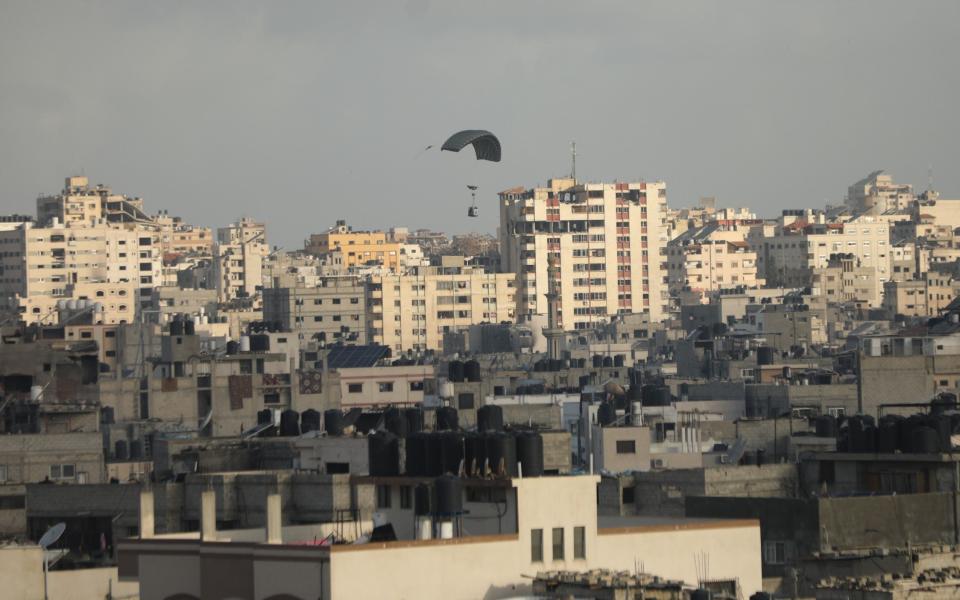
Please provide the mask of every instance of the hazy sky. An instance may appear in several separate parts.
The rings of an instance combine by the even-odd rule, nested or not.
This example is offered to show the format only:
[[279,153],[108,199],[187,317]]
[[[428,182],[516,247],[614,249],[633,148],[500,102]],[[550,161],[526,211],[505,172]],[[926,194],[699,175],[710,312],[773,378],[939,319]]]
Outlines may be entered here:
[[[898,179],[926,187],[928,165],[933,165],[935,185],[946,197],[960,197],[958,97],[960,90],[960,2],[774,2],[509,2],[430,0],[383,2],[8,2],[0,6],[0,190],[3,212],[33,212],[36,195],[60,190],[64,175],[80,172],[123,193],[143,196],[151,213],[163,208],[199,224],[218,225],[243,215],[265,219],[272,242],[295,248],[306,235],[344,217],[357,228],[430,227],[449,231],[494,231],[498,217],[495,192],[516,185],[530,186],[570,171],[569,140],[577,140],[579,178],[593,180],[665,179],[671,206],[687,205],[714,194],[722,206],[747,205],[767,216],[786,206],[817,206],[841,200],[847,185],[873,169],[885,168]],[[464,127],[491,129],[503,143],[503,163],[477,163],[471,155],[420,151]],[[480,184],[481,218],[467,219],[468,183]]]

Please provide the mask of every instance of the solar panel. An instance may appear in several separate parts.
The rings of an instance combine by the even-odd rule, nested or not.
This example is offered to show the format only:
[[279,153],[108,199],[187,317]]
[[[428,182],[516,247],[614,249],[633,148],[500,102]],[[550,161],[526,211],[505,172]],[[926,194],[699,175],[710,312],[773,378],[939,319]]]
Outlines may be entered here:
[[331,369],[344,368],[354,368],[371,367],[389,354],[389,347],[380,345],[363,345],[359,346],[339,346],[331,348],[327,356],[327,368]]

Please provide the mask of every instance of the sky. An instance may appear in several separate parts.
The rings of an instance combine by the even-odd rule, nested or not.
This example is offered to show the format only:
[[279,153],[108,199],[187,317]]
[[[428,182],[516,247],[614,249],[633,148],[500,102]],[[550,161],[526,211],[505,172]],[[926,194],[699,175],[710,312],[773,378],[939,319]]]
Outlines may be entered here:
[[[36,196],[58,192],[66,175],[81,173],[124,194],[143,197],[150,213],[165,209],[193,223],[218,227],[244,215],[266,221],[271,243],[294,249],[309,235],[345,218],[354,228],[425,227],[451,232],[495,232],[498,219],[497,192],[518,185],[531,187],[570,173],[570,142],[577,141],[577,178],[587,181],[666,180],[670,206],[694,205],[701,196],[715,196],[720,206],[748,206],[764,217],[783,209],[841,202],[848,185],[875,169],[886,169],[895,179],[926,189],[931,166],[935,188],[945,197],[960,198],[960,121],[957,116],[960,2],[861,1],[636,1],[612,2],[405,0],[386,2],[9,2],[0,8],[0,212],[34,213]],[[502,163],[479,162],[468,152],[423,151],[459,129],[489,129],[502,140]],[[468,184],[479,185],[480,218],[467,218]]]

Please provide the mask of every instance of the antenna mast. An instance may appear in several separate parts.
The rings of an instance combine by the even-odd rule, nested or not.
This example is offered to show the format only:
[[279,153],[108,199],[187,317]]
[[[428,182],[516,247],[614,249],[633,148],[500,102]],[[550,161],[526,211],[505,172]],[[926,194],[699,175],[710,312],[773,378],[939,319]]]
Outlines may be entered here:
[[572,140],[571,145],[571,177],[576,184],[576,142]]

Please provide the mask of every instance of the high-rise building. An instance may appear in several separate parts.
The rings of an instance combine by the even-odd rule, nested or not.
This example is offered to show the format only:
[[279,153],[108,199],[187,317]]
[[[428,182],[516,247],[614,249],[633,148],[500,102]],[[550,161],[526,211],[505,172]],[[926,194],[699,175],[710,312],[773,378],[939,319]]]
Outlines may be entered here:
[[757,269],[757,255],[746,242],[747,228],[743,226],[713,222],[702,227],[688,230],[673,240],[668,244],[666,265],[668,284],[671,294],[688,291],[705,293],[742,286],[750,288],[758,286]]
[[891,210],[900,211],[908,210],[915,199],[911,184],[896,184],[890,175],[879,169],[849,187],[846,201],[848,206],[856,212],[877,215]]
[[474,324],[512,322],[515,318],[514,274],[510,273],[490,273],[481,268],[465,266],[462,257],[447,256],[442,266],[415,268],[404,274],[382,274],[369,276],[368,289],[368,316],[371,341],[385,345],[397,352],[412,350],[442,350],[444,333],[461,331]]
[[89,223],[103,220],[115,223],[151,223],[151,218],[143,212],[143,200],[113,193],[110,188],[102,185],[90,186],[87,176],[72,176],[66,178],[64,188],[59,194],[51,196],[42,196],[37,199],[37,223],[41,225],[61,223]]
[[262,287],[263,260],[270,252],[266,237],[265,225],[245,217],[227,227],[218,229],[217,242],[214,247],[213,267],[219,301],[226,302],[240,298],[254,298]]
[[668,299],[664,276],[662,251],[667,242],[666,215],[666,185],[662,182],[607,183],[578,183],[572,179],[553,179],[544,187],[511,189],[500,193],[500,244],[502,270],[516,273],[518,314],[547,314],[548,268],[551,259],[556,260],[558,284],[557,325],[565,330],[584,329],[606,321],[614,314],[648,312],[652,320],[659,321],[666,315]]
[[160,258],[155,248],[156,232],[132,228],[116,227],[105,223],[93,224],[70,222],[40,229],[27,224],[15,229],[0,232],[0,300],[7,310],[17,310],[25,322],[57,323],[57,302],[82,300],[100,304],[102,315],[98,321],[107,324],[135,321],[139,305],[149,303],[161,269]]

